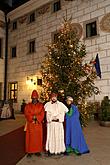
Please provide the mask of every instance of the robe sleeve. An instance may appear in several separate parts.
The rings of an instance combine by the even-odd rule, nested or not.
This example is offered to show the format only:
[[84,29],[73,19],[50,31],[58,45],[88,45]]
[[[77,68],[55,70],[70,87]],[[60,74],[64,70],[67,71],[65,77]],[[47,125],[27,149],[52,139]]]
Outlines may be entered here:
[[48,110],[49,102],[44,105],[44,106],[46,113],[46,118],[47,122],[51,122],[52,120],[52,115]]
[[64,122],[64,119],[65,113],[59,114],[59,118],[58,116],[59,122]]
[[65,114],[66,113],[69,111],[67,107],[62,103],[61,104],[62,108]]
[[75,106],[75,114],[79,119],[80,114],[77,106]]
[[37,114],[37,119],[40,124],[43,120],[44,118],[44,107],[45,106],[41,105],[41,112],[40,112],[38,116]]
[[62,103],[60,103],[61,107],[60,105],[62,112],[63,113],[60,113],[58,118],[59,120],[59,122],[64,122],[65,113],[67,113],[69,111],[67,107]]
[[31,113],[30,108],[31,108],[29,104],[28,103],[25,107],[24,113],[25,115],[25,117],[28,122],[32,122],[33,120],[33,115]]
[[47,111],[48,104],[47,102],[44,106],[45,111]]
[[72,104],[73,114],[75,117],[79,118],[80,114],[77,106]]
[[51,122],[53,118],[54,117],[50,114],[52,113],[47,112],[46,114],[47,122]]

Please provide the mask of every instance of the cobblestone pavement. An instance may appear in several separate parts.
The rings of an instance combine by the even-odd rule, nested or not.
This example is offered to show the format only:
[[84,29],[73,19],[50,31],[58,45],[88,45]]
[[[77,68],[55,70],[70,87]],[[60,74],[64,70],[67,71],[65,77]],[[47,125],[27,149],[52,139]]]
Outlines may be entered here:
[[110,127],[101,127],[97,122],[93,121],[94,122],[90,122],[89,126],[86,128],[84,128],[84,132],[86,140],[90,150],[90,152],[91,153],[80,156],[77,156],[73,154],[69,156],[61,156],[47,157],[43,154],[42,153],[42,157],[39,158],[33,155],[31,158],[27,158],[26,156],[17,163],[17,165],[110,165]]

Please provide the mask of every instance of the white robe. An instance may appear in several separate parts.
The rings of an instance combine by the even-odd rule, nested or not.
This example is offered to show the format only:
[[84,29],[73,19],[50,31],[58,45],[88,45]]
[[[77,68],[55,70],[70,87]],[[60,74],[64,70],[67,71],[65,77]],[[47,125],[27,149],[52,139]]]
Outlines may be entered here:
[[[53,154],[53,153],[57,154],[63,152],[65,152],[66,147],[65,149],[64,136],[64,130],[63,125],[65,113],[68,112],[68,108],[61,102],[57,101],[57,102],[52,104],[51,102],[46,103],[44,107],[45,107],[45,111],[48,113],[46,115],[47,119],[47,135],[46,146],[46,150]],[[51,121],[55,119],[59,119],[59,122],[52,122],[54,121]]]
[[10,118],[11,117],[11,113],[9,104],[4,104],[3,108],[2,109],[1,118],[5,118],[3,119]]

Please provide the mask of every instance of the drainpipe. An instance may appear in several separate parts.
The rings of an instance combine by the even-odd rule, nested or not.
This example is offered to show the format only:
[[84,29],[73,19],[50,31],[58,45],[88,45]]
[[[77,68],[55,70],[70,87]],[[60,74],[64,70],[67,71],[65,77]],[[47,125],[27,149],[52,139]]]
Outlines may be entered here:
[[7,72],[8,58],[8,26],[9,22],[8,21],[7,15],[5,12],[5,65],[4,78],[4,100],[6,100],[7,96]]

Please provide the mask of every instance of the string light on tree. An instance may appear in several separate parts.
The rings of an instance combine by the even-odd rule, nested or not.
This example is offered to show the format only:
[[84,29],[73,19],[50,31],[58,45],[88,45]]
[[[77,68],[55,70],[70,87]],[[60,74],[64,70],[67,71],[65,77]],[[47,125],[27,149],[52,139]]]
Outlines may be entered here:
[[[79,109],[81,113],[82,121],[83,125],[86,125],[88,117],[88,112],[86,107],[84,103],[87,98],[92,96],[94,94],[98,94],[99,90],[95,87],[94,83],[96,76],[96,74],[92,62],[90,63],[84,64],[84,59],[86,56],[86,48],[84,44],[79,41],[79,39],[72,28],[72,24],[70,20],[68,21],[64,18],[64,22],[58,32],[57,39],[54,43],[50,44],[47,46],[48,50],[48,54],[45,56],[48,57],[48,60],[44,62],[42,66],[43,86],[44,90],[42,93],[42,99],[46,100],[51,92],[57,92],[62,89],[64,92],[65,97],[69,95],[73,97],[74,99],[74,103],[79,106]],[[48,75],[43,75],[44,72],[48,73],[46,74]]]

